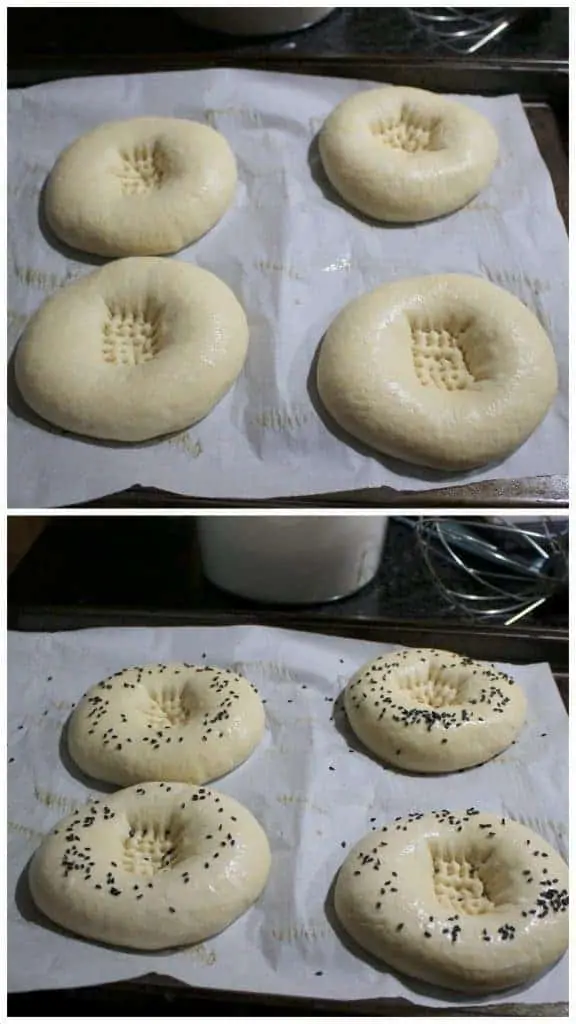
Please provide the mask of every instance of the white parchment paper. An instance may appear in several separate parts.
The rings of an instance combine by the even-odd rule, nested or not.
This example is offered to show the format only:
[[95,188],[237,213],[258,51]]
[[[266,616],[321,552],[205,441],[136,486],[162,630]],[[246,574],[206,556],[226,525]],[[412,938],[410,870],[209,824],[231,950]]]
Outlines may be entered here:
[[[487,115],[500,135],[500,162],[487,189],[464,210],[439,221],[414,227],[382,227],[344,209],[323,179],[314,139],[325,117],[337,102],[371,83],[226,69],[69,80],[9,92],[8,198],[9,242],[8,275],[10,350],[27,320],[49,293],[103,261],[70,252],[44,234],[39,221],[39,195],[46,177],[60,151],[76,137],[106,120],[144,115],[166,115],[205,121],[220,130],[231,144],[238,160],[239,180],[234,206],[208,235],[176,256],[213,271],[231,286],[247,312],[251,335],[248,361],[233,390],[204,421],[177,437],[138,447],[115,447],[66,436],[30,421],[12,391],[8,426],[10,507],[45,507],[89,500],[138,483],[196,496],[253,498],[388,485],[398,489],[417,489],[502,477],[510,478],[567,473],[567,352],[567,238],[550,179],[518,97],[463,97],[463,102]],[[546,420],[524,446],[503,463],[466,475],[450,475],[407,466],[340,439],[325,423],[311,384],[311,367],[323,333],[346,302],[388,280],[439,272],[479,274],[515,293],[535,311],[552,338],[560,368],[561,392]]]
[[[334,701],[353,672],[368,659],[391,648],[387,645],[260,627],[222,627],[218,628],[104,629],[55,634],[10,634],[8,678],[9,836],[8,865],[9,989],[14,991],[89,985],[158,974],[198,986],[299,996],[353,1000],[396,997],[431,1006],[479,1003],[399,978],[372,966],[344,946],[331,926],[328,891],[347,850],[373,826],[410,811],[475,806],[510,816],[537,830],[567,858],[567,717],[548,665],[504,666],[526,690],[529,709],[528,721],[517,743],[494,761],[466,772],[440,777],[410,777],[384,768],[351,742]],[[258,904],[220,936],[198,947],[175,953],[148,955],[118,951],[71,937],[41,921],[27,896],[22,872],[42,837],[60,818],[105,788],[96,784],[89,790],[63,762],[60,745],[63,726],[72,706],[92,683],[128,665],[173,660],[232,666],[253,681],[266,703],[267,725],[265,739],[249,761],[216,785],[244,803],[263,824],[271,843],[273,863],[269,884]],[[566,957],[544,977],[524,990],[497,995],[488,1002],[555,1002],[567,999],[568,966]]]

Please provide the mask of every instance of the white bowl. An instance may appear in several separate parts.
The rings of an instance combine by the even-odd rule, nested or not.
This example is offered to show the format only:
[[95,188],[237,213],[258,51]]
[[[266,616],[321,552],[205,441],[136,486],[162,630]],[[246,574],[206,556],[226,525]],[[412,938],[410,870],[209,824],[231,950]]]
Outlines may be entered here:
[[200,516],[197,521],[202,563],[205,576],[221,589],[249,599],[272,603],[303,604],[319,603],[345,597],[357,591],[373,579],[379,567],[388,519],[379,515],[356,516],[336,515],[322,516]]
[[237,8],[182,8],[176,8],[182,17],[200,27],[232,35],[248,36],[281,34],[306,28],[319,22],[336,8],[269,8],[265,7]]

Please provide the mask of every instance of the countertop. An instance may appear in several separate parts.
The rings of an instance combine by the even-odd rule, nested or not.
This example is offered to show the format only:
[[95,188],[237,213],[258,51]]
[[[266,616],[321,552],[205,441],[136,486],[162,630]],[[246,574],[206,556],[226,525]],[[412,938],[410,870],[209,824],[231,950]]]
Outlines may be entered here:
[[[58,66],[64,74],[83,74],[95,69],[103,70],[107,59],[129,58],[132,71],[154,66],[150,59],[159,54],[182,58],[182,67],[191,55],[250,57],[285,55],[405,55],[435,57],[455,53],[417,23],[406,8],[337,8],[325,20],[306,30],[275,37],[241,39],[199,29],[186,22],[175,8],[91,8],[85,7],[8,7],[8,85],[22,85],[58,76]],[[568,11],[567,7],[523,9],[523,17],[506,32],[479,51],[481,57],[568,59]]]
[[[204,579],[199,558],[194,517],[131,517],[100,516],[96,517],[60,517],[53,519],[8,580],[9,627],[37,629],[42,617],[38,609],[49,607],[54,614],[58,609],[150,611],[187,613],[192,621],[207,615],[265,611],[270,607],[224,593]],[[374,581],[349,598],[306,608],[306,616],[321,625],[327,619],[375,619],[402,622],[466,623],[467,618],[440,593],[427,568],[412,528],[391,518],[378,574]],[[522,621],[523,626],[567,629],[567,591],[563,591]],[[453,572],[446,579],[457,580]]]

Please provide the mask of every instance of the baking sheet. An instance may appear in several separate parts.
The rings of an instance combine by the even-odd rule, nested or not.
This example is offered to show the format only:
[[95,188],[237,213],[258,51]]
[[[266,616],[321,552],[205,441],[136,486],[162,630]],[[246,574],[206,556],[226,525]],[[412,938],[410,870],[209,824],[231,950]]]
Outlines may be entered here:
[[[227,137],[238,158],[239,182],[234,206],[211,233],[176,256],[211,270],[228,282],[247,311],[251,334],[248,361],[233,390],[204,421],[176,437],[133,448],[80,440],[32,421],[10,383],[8,499],[10,507],[47,507],[86,501],[138,484],[199,497],[262,498],[283,495],[300,495],[385,485],[409,491],[481,480],[567,474],[568,397],[567,238],[548,173],[518,97],[463,97],[463,102],[489,116],[502,142],[499,164],[488,187],[464,210],[438,221],[414,227],[382,227],[344,210],[322,176],[314,140],[325,117],[339,100],[371,84],[367,82],[220,68],[210,70],[118,76],[62,81],[8,92],[9,348],[13,349],[26,321],[47,295],[102,261],[69,252],[47,235],[39,220],[39,195],[45,178],[61,149],[82,133],[109,119],[162,114],[211,123]],[[311,380],[311,367],[322,335],[345,302],[383,282],[421,274],[455,271],[481,275],[513,292],[536,312],[553,340],[560,369],[561,392],[551,412],[532,437],[504,463],[467,474],[449,474],[412,467],[376,455],[353,440],[349,445],[326,425]]]
[[[373,826],[414,810],[430,810],[446,806],[448,785],[452,808],[475,806],[516,818],[540,833],[567,858],[567,718],[548,665],[505,666],[527,691],[529,719],[517,743],[489,764],[448,777],[410,777],[384,768],[350,742],[340,713],[333,704],[351,674],[366,660],[394,646],[263,627],[239,626],[202,628],[96,629],[55,634],[9,633],[8,702],[8,841],[9,990],[14,991],[94,985],[153,974],[168,976],[193,986],[342,1000],[398,998],[429,1006],[477,1005],[483,1001],[444,993],[375,968],[346,949],[332,928],[327,893],[348,848]],[[223,934],[197,947],[174,953],[144,955],[111,949],[68,936],[41,920],[26,894],[23,870],[42,837],[60,818],[106,787],[87,788],[63,763],[59,747],[62,728],[74,702],[91,684],[129,664],[171,660],[219,664],[247,674],[266,702],[267,726],[265,739],[247,763],[216,784],[218,788],[245,803],[263,824],[271,843],[273,863],[269,884],[258,904]],[[493,1003],[545,1003],[567,999],[568,965],[566,957],[534,985],[484,1000]]]

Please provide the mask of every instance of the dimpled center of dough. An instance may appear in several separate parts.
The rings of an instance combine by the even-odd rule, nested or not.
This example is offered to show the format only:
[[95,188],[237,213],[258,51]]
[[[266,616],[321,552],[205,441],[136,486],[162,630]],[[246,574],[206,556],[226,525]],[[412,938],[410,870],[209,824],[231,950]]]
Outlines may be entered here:
[[409,153],[414,153],[438,148],[434,143],[435,132],[439,125],[440,121],[418,116],[415,112],[403,109],[399,117],[386,119],[382,118],[374,121],[371,126],[372,134],[383,142],[386,146]]
[[130,828],[128,838],[124,841],[123,858],[123,868],[130,873],[143,876],[151,876],[174,865],[178,858],[178,846],[180,838],[180,830],[174,827],[165,827],[157,824],[147,823],[135,824]]
[[477,915],[487,913],[498,905],[490,897],[489,884],[483,863],[470,855],[445,851],[437,847],[431,847],[434,891],[438,902],[445,908],[460,914]]
[[166,687],[150,695],[150,705],[147,710],[149,719],[152,724],[162,726],[182,725],[188,723],[193,711],[183,698],[182,690],[172,687]]
[[412,355],[415,372],[420,383],[425,387],[432,386],[445,390],[464,390],[474,384],[476,380],[467,363],[463,337],[471,325],[467,324],[459,328],[449,327],[428,328],[412,327]]
[[144,310],[131,310],[118,307],[109,307],[102,329],[102,357],[105,362],[118,365],[122,364],[133,366],[150,361],[158,355],[162,346],[160,314]]
[[144,195],[161,187],[166,175],[165,161],[163,157],[163,152],[159,144],[155,142],[142,144],[130,150],[124,150],[120,152],[121,166],[118,172],[122,193],[126,195]]
[[460,691],[464,680],[459,680],[457,676],[435,667],[431,667],[423,673],[417,670],[406,674],[400,681],[401,688],[417,703],[430,708],[439,708],[456,705],[461,703]]

